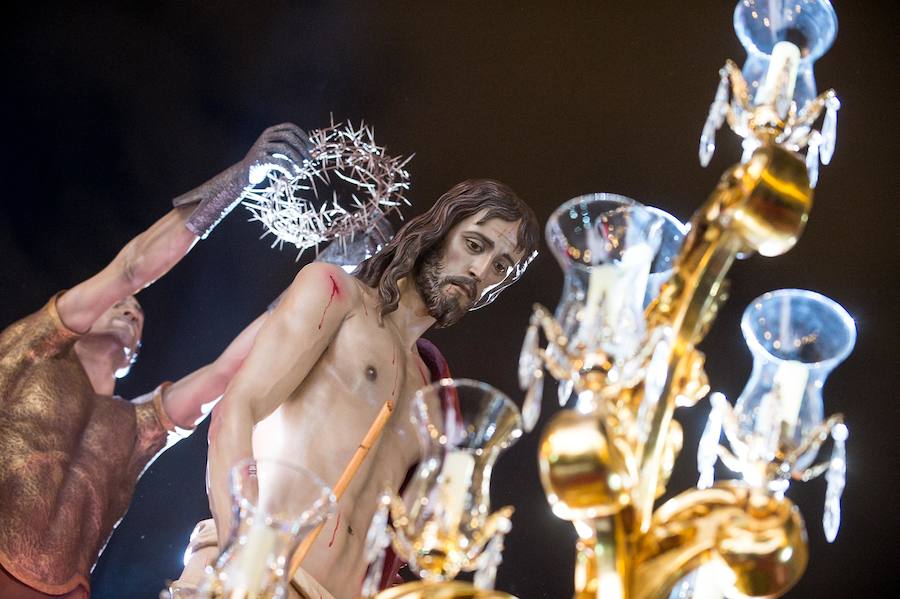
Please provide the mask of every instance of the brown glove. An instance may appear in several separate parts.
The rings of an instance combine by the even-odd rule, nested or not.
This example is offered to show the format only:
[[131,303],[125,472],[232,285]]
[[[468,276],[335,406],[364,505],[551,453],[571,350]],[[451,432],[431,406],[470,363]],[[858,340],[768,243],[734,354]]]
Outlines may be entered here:
[[248,186],[262,182],[269,171],[278,170],[289,176],[295,174],[303,160],[311,160],[310,152],[312,145],[306,133],[291,122],[270,127],[263,132],[242,161],[232,166],[197,188],[174,199],[172,204],[177,207],[192,204],[198,204],[186,223],[188,229],[201,238],[205,238],[212,230],[233,208],[238,202],[244,189]]

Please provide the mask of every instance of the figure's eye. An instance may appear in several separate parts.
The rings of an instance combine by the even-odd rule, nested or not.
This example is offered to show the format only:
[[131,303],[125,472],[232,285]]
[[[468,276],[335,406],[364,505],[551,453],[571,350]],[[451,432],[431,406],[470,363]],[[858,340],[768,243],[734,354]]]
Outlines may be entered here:
[[495,261],[494,266],[495,272],[499,275],[505,275],[506,271],[506,264],[500,261]]
[[482,246],[479,242],[473,239],[469,238],[466,241],[466,245],[469,251],[476,252],[476,253],[481,252]]

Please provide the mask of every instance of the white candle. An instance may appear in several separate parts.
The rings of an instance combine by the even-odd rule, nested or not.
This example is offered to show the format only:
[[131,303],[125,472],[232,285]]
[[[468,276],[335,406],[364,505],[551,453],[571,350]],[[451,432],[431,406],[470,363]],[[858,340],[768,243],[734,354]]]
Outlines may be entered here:
[[226,569],[229,576],[230,597],[245,597],[249,599],[255,599],[268,569],[267,559],[273,552],[277,539],[276,531],[260,522],[253,522],[244,540],[243,546],[234,560]]
[[773,385],[778,401],[780,419],[787,427],[788,435],[793,436],[798,421],[801,404],[804,397],[810,371],[799,361],[785,361],[780,364],[773,378]]
[[625,250],[619,262],[593,266],[591,270],[583,320],[583,325],[592,326],[598,314],[602,314],[607,325],[615,325],[624,306],[632,301],[642,305],[649,278],[650,267],[652,260],[652,249],[643,243]]
[[768,69],[764,80],[757,91],[754,102],[757,106],[764,105],[772,105],[782,118],[786,117],[793,96],[797,74],[801,57],[799,47],[789,42],[779,42],[774,45]]
[[597,317],[600,312],[600,306],[604,299],[609,294],[609,290],[614,286],[617,274],[617,270],[615,266],[610,264],[592,266],[591,271],[587,295],[585,302],[585,309],[582,320],[582,326],[591,327],[595,326]]
[[460,523],[471,484],[471,480],[475,465],[475,459],[469,452],[457,450],[449,452],[445,457],[441,472],[438,480],[440,485],[438,493],[439,500],[443,508],[443,529],[449,532],[457,530]]

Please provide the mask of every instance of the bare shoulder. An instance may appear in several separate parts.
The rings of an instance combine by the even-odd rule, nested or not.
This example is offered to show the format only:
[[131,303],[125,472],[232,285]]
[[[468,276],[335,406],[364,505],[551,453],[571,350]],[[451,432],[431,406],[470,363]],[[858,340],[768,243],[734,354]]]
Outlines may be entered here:
[[330,292],[349,300],[356,299],[359,294],[359,289],[356,284],[356,279],[337,266],[328,263],[312,262],[302,268],[295,279],[295,284],[299,283],[304,286],[312,285],[326,288]]
[[354,278],[339,267],[325,263],[313,262],[302,268],[293,281],[287,293],[286,300],[289,304],[296,308],[307,305],[311,302],[324,301],[343,311],[348,311],[361,300],[361,291],[357,285]]

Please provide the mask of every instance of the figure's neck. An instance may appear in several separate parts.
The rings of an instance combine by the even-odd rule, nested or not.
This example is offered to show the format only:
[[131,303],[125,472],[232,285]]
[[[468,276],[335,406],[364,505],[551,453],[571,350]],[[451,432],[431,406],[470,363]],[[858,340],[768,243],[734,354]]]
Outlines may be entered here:
[[105,337],[86,335],[76,342],[75,351],[90,381],[95,392],[102,395],[112,395],[115,387],[115,374],[122,362],[123,349],[120,343]]
[[398,281],[398,287],[400,294],[397,310],[385,316],[385,319],[391,321],[400,334],[405,346],[412,348],[420,336],[437,321],[430,315],[411,275]]

